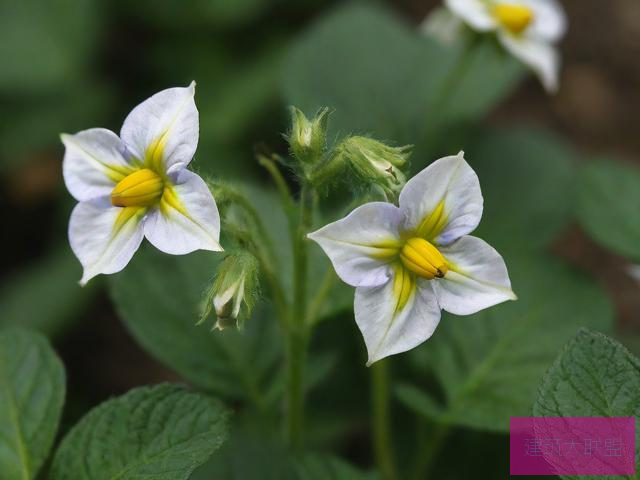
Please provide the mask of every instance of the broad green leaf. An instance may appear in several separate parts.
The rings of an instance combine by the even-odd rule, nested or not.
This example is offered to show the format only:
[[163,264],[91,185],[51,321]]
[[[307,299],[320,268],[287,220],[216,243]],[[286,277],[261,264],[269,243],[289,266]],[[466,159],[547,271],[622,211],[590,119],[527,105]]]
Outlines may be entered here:
[[51,480],[106,480],[144,478],[152,478],[156,480],[174,480],[187,479],[196,467],[204,463],[226,440],[228,427],[228,410],[218,401],[210,397],[194,393],[176,385],[165,384],[157,386],[137,388],[120,397],[105,402],[91,411],[67,434],[55,455],[51,472]]
[[24,326],[36,329],[48,335],[55,335],[65,328],[88,303],[98,291],[94,283],[82,289],[77,283],[81,275],[83,268],[67,246],[55,250],[48,256],[8,279],[0,290],[0,325]]
[[38,471],[47,457],[54,440],[62,411],[65,394],[65,374],[63,365],[45,338],[38,334],[20,329],[5,329],[0,332],[0,477],[9,480],[27,480],[35,478]]
[[401,383],[396,386],[395,393],[397,397],[405,406],[422,416],[429,418],[438,418],[442,413],[442,406],[431,396],[427,393],[412,385],[405,383]]
[[314,25],[292,49],[283,73],[283,88],[285,100],[310,114],[325,105],[335,110],[331,124],[334,133],[367,133],[392,142],[418,145],[426,134],[432,135],[447,123],[466,121],[483,114],[509,92],[520,74],[521,67],[489,42],[478,41],[470,52],[465,52],[462,47],[446,47],[420,33],[418,29],[402,22],[389,11],[368,3],[353,3],[337,9]]
[[379,478],[377,475],[364,472],[341,459],[330,454],[306,453],[299,457],[292,456],[272,430],[268,430],[250,424],[252,420],[247,418],[233,431],[228,443],[207,463],[193,473],[191,480],[223,479],[228,480],[375,480]]
[[296,478],[300,480],[374,480],[379,478],[378,474],[363,472],[349,464],[340,458],[328,455],[314,454],[308,454],[293,463],[296,474]]
[[0,91],[4,90],[11,93],[41,90],[52,90],[77,77],[93,47],[98,30],[99,6],[97,2],[90,0],[79,2],[68,0],[50,0],[46,2],[35,0],[8,0],[0,3],[0,30],[2,34],[0,45],[0,57],[2,61],[0,72]]
[[635,261],[640,261],[640,198],[640,169],[610,161],[600,161],[586,166],[579,178],[579,192],[576,213],[581,225],[591,237],[606,248]]
[[526,416],[530,414],[532,401],[541,377],[552,362],[559,348],[582,326],[604,330],[609,329],[612,321],[612,308],[606,295],[594,282],[570,269],[557,260],[540,255],[527,257],[506,255],[506,260],[514,290],[520,299],[487,309],[474,315],[461,317],[445,314],[432,338],[421,347],[413,351],[412,358],[418,370],[432,369],[444,390],[447,402],[437,420],[441,422],[497,431],[509,430],[509,416]]
[[155,357],[198,386],[229,399],[249,399],[259,405],[263,402],[261,395],[261,386],[274,367],[280,355],[280,343],[274,332],[278,321],[271,316],[256,314],[246,322],[245,331],[239,332],[232,329],[210,331],[210,325],[196,326],[203,294],[214,276],[219,256],[209,252],[199,252],[184,256],[172,256],[163,254],[150,247],[141,249],[124,271],[110,279],[111,292],[119,315],[138,342]]
[[[640,431],[637,426],[640,415],[640,359],[632,355],[620,344],[604,335],[584,329],[579,332],[564,348],[544,377],[533,407],[533,415],[543,417],[636,417],[636,427],[635,454],[636,460],[636,478],[640,472]],[[588,479],[605,478],[601,476],[564,477],[565,478],[584,478]]]
[[466,158],[478,174],[484,198],[484,212],[479,228],[473,234],[485,239],[500,251],[506,249],[532,250],[548,246],[570,221],[575,191],[573,187],[576,170],[575,154],[568,146],[552,135],[536,130],[519,128],[515,129],[483,129],[466,145],[459,145],[465,150]]

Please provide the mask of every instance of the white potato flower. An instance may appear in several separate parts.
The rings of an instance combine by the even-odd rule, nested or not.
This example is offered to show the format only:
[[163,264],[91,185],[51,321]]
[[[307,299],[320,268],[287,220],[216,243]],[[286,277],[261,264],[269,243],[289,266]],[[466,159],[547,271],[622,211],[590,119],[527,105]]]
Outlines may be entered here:
[[449,11],[473,29],[482,32],[496,32],[498,39],[505,49],[535,72],[546,89],[551,92],[556,92],[558,85],[560,59],[556,44],[565,34],[567,27],[566,15],[557,0],[445,0],[445,4]]
[[357,208],[347,216],[307,235],[321,246],[330,259],[339,277],[349,285],[356,287],[354,307],[356,321],[363,335],[368,351],[368,365],[385,357],[412,349],[429,338],[439,323],[442,309],[458,315],[467,315],[516,297],[513,293],[505,264],[498,252],[481,239],[469,235],[479,224],[483,208],[483,201],[477,176],[460,154],[439,159],[408,181],[399,196],[399,206],[382,202],[368,203]]
[[197,147],[199,132],[198,112],[194,102],[195,86],[194,81],[188,88],[170,88],[157,93],[133,109],[124,122],[119,137],[108,129],[95,128],[82,131],[73,135],[65,134],[60,136],[66,148],[63,164],[64,179],[69,192],[78,202],[71,215],[69,226],[69,238],[72,249],[84,268],[81,285],[97,275],[118,272],[126,266],[145,237],[157,248],[169,254],[185,254],[199,249],[219,251],[220,218],[215,201],[205,182],[197,175],[187,169]]

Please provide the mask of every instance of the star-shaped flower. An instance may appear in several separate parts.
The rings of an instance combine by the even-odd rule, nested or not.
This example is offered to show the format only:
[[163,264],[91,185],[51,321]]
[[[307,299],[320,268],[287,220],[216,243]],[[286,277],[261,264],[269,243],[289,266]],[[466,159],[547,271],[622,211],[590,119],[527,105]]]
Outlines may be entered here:
[[477,176],[465,160],[462,153],[439,159],[409,180],[399,195],[399,206],[382,202],[368,203],[357,208],[346,217],[311,233],[308,237],[318,243],[329,257],[339,277],[349,285],[356,287],[354,308],[356,321],[363,335],[368,351],[368,365],[387,356],[406,351],[427,340],[433,333],[439,322],[442,309],[458,315],[467,315],[516,297],[513,293],[505,264],[498,252],[481,239],[469,235],[479,224],[484,206]]
[[203,180],[187,168],[196,150],[199,134],[198,112],[194,103],[195,83],[186,88],[170,88],[157,93],[133,109],[125,120],[119,137],[111,131],[100,128],[85,130],[73,135],[63,134],[61,138],[66,148],[63,165],[64,178],[68,190],[79,203],[72,212],[69,225],[69,238],[72,249],[84,268],[81,285],[97,275],[118,272],[126,266],[145,237],[157,248],[169,254],[185,254],[199,249],[219,251],[220,218],[213,196]]
[[482,32],[494,31],[503,47],[536,73],[547,90],[553,92],[558,88],[559,55],[555,45],[565,33],[567,28],[566,16],[560,5],[554,0],[445,0],[445,4],[449,11],[473,29]]

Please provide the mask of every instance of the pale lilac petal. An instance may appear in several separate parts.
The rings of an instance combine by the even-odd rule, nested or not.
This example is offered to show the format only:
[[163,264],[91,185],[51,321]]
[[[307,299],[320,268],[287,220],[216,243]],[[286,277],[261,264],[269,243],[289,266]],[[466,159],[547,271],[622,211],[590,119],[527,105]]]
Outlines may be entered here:
[[142,222],[145,210],[134,207],[123,208],[110,206],[107,198],[99,202],[80,202],[74,209],[71,216],[69,226],[69,239],[72,250],[82,264],[84,271],[80,284],[84,285],[92,278],[99,274],[111,274],[121,271],[128,263],[138,248],[143,238]]
[[109,195],[117,182],[121,180],[132,171],[132,165],[127,159],[124,145],[115,133],[101,128],[95,128],[72,134],[62,134],[61,139],[66,148],[63,163],[63,174],[66,186],[73,197],[79,201],[86,201]]
[[356,322],[362,334],[368,350],[368,365],[388,356],[408,351],[422,343],[431,337],[439,322],[441,314],[434,292],[429,281],[419,279],[415,291],[401,310],[397,310],[397,301],[393,292],[393,279],[384,284],[376,287],[357,287],[355,297],[354,308]]
[[197,147],[199,135],[199,124],[198,113],[194,99],[196,82],[192,82],[188,88],[170,88],[157,93],[134,108],[125,120],[121,132],[121,138],[136,157],[143,161],[149,161],[150,151],[158,148],[157,152],[161,165],[157,165],[158,169],[168,172],[173,172],[188,165],[192,159]]
[[[483,209],[483,200],[477,175],[464,159],[464,155],[462,151],[456,156],[444,157],[434,162],[408,181],[401,193],[399,199],[400,208],[406,216],[406,229],[418,234],[439,245],[446,245],[467,234],[474,230],[480,222]],[[431,215],[439,206],[442,201],[444,220],[440,229],[425,233],[421,227]]]
[[144,233],[148,240],[157,248],[163,252],[176,255],[185,254],[197,250],[222,251],[219,241],[220,231],[220,218],[216,203],[206,183],[196,174],[187,170],[181,170],[171,176],[174,183],[172,187],[176,201],[172,201],[167,192],[164,193],[159,205],[151,210],[145,222]]
[[309,238],[319,244],[331,261],[339,277],[346,283],[353,286],[375,286],[385,283],[391,275],[390,261],[400,247],[400,227],[405,219],[399,209],[392,204],[380,202],[371,202],[357,208],[346,217],[307,235]]
[[508,300],[515,300],[516,297],[511,288],[511,284],[504,260],[497,251],[481,239],[471,236],[465,236],[448,246],[441,248],[441,252],[451,265],[449,270],[444,278],[433,280],[433,287],[441,308],[451,313],[459,315],[468,315]]
[[452,13],[460,18],[473,29],[479,31],[488,31],[495,30],[497,26],[497,22],[491,14],[487,6],[487,2],[480,0],[445,0],[445,5]]

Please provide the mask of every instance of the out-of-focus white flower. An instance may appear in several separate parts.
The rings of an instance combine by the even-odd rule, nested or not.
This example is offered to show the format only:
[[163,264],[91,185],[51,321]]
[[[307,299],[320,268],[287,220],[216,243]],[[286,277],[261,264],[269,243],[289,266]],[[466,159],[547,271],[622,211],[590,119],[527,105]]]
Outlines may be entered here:
[[200,249],[216,251],[223,250],[219,244],[220,222],[218,210],[210,190],[200,177],[186,168],[195,153],[199,135],[198,112],[194,103],[195,83],[186,88],[170,88],[157,93],[133,109],[125,120],[119,136],[109,130],[97,128],[82,131],[73,135],[65,134],[60,136],[66,148],[63,164],[63,172],[66,185],[73,197],[79,202],[72,212],[69,225],[69,238],[72,249],[84,268],[81,285],[97,275],[118,272],[126,266],[145,237],[157,248],[169,254],[184,254]]
[[628,275],[640,284],[640,264],[628,264],[626,268]]
[[346,217],[307,235],[321,246],[330,259],[339,277],[349,285],[356,287],[354,310],[356,321],[363,335],[368,351],[368,365],[387,356],[409,350],[428,339],[438,325],[442,309],[458,315],[468,315],[507,300],[515,300],[504,261],[498,252],[481,239],[469,235],[479,224],[484,206],[478,178],[461,154],[440,159],[409,180],[399,196],[399,207],[389,203],[372,202],[357,208]]
[[[495,32],[503,47],[534,71],[546,89],[554,93],[558,87],[560,60],[556,45],[566,32],[567,22],[564,11],[556,0],[445,0],[445,4],[449,11],[476,31],[485,32]],[[431,22],[442,27],[444,21],[436,19]],[[441,18],[443,13],[437,13]]]

